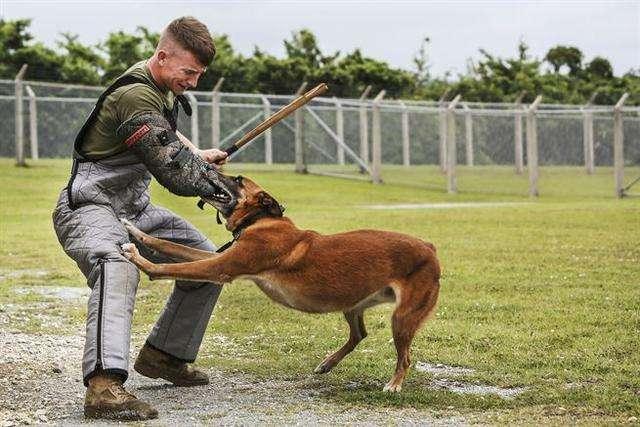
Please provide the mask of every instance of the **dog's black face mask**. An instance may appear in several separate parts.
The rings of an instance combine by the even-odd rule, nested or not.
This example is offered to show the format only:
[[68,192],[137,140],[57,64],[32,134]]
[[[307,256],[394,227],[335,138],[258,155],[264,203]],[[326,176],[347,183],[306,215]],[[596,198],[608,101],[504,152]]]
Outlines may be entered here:
[[231,204],[225,200],[202,200],[200,204],[207,203],[211,204],[218,210],[217,223],[222,224],[221,216],[225,219],[229,230],[235,229],[240,224],[255,220],[262,217],[283,217],[284,207],[258,185],[250,179],[240,176],[233,177],[225,176],[224,184],[228,187],[232,195],[235,200]]
[[[242,176],[232,177],[221,174],[218,174],[218,180],[220,184],[216,187],[221,191],[216,191],[216,193],[209,197],[200,199],[197,206],[203,209],[205,202],[216,208],[219,214],[221,213],[224,217],[228,217],[233,211],[238,202],[238,200],[241,196],[239,189],[242,181]],[[219,217],[218,220],[220,222]]]

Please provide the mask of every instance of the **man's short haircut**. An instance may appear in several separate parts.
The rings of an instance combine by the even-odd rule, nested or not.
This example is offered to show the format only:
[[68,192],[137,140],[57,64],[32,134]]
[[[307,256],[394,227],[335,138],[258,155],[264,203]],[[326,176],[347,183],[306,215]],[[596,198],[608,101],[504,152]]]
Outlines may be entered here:
[[174,20],[169,24],[163,32],[160,41],[161,45],[167,36],[194,55],[202,65],[206,67],[213,61],[216,51],[214,43],[208,28],[201,22],[195,18],[190,16],[185,16]]

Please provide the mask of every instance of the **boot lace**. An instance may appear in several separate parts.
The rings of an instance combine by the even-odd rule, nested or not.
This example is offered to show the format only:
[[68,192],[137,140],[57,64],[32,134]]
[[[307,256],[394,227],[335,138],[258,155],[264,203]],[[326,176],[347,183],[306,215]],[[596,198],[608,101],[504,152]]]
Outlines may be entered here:
[[120,382],[116,380],[110,381],[110,385],[109,389],[117,398],[121,398],[125,401],[132,400],[137,400],[137,397],[133,394],[127,391]]

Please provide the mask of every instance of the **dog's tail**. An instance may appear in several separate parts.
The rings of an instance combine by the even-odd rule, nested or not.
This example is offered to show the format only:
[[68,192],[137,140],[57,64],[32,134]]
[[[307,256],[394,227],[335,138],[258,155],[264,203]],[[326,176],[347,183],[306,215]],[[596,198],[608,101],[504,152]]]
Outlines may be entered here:
[[439,261],[437,257],[437,250],[434,244],[426,241],[422,241],[428,249],[433,253],[429,255],[430,261],[433,265],[434,266],[435,280],[438,282],[441,276],[441,270]]

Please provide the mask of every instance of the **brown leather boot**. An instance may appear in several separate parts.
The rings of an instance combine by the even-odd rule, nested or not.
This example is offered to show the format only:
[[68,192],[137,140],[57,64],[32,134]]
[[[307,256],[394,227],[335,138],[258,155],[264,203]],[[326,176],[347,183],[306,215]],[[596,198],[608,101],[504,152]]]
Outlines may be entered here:
[[157,418],[158,412],[151,405],[136,398],[136,396],[126,391],[123,386],[121,379],[115,376],[104,373],[100,373],[89,379],[89,385],[86,391],[84,410],[85,418],[118,420],[123,421],[135,421],[152,419]]
[[135,371],[149,378],[161,378],[170,382],[174,385],[184,387],[204,385],[209,384],[209,378],[206,373],[193,367],[188,363],[160,351],[152,347],[145,343],[143,347],[140,351],[134,365]]

